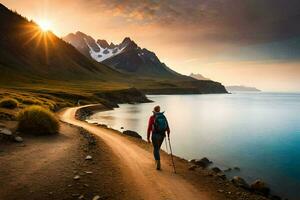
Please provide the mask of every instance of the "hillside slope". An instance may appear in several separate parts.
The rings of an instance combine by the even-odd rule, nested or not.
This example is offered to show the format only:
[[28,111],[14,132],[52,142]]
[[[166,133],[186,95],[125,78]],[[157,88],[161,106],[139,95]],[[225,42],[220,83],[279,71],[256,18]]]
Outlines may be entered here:
[[74,79],[78,80],[94,78],[99,79],[106,79],[107,75],[117,75],[118,73],[106,66],[92,61],[80,53],[72,46],[68,44],[56,36],[51,32],[43,32],[38,25],[33,22],[6,8],[4,5],[0,4],[0,70],[1,74],[6,76],[1,76],[0,81],[5,81],[13,79],[20,79],[21,81],[46,78],[49,79],[58,79],[67,80]]

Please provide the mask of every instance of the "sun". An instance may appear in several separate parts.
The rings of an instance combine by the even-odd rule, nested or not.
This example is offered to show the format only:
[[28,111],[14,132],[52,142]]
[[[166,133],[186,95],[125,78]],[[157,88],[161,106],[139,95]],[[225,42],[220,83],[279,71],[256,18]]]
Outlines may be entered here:
[[51,30],[52,26],[52,25],[51,21],[43,19],[42,20],[38,20],[37,22],[39,26],[43,32],[47,32],[47,31]]

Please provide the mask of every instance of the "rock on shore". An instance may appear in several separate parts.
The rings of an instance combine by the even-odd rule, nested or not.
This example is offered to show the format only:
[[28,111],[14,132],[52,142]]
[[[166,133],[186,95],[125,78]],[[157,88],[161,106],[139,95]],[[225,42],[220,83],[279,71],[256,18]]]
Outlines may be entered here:
[[245,189],[249,189],[250,188],[247,182],[242,178],[238,176],[234,176],[232,180],[231,181],[235,186],[240,187]]
[[213,162],[209,160],[209,159],[205,157],[201,159],[200,160],[196,159],[191,160],[190,162],[200,167],[205,168],[209,166],[209,165]]
[[83,120],[84,120],[88,117],[96,112],[101,111],[109,109],[108,108],[101,104],[96,104],[98,105],[86,106],[88,107],[83,107],[77,110],[75,115],[76,119]]
[[142,139],[142,136],[137,133],[137,132],[129,130],[125,130],[124,132],[123,130],[123,134],[133,137],[140,139]]
[[270,189],[265,182],[259,179],[257,180],[256,180],[250,185],[250,189],[255,192],[261,194],[265,196],[268,196],[270,192]]

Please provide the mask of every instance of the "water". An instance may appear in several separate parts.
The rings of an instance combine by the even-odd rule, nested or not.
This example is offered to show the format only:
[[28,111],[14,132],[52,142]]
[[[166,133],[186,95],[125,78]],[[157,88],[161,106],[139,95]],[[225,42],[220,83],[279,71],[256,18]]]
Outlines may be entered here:
[[269,184],[275,193],[296,200],[300,198],[300,94],[266,93],[236,93],[238,94],[198,95],[167,95],[149,96],[155,103],[132,105],[125,104],[114,110],[94,114],[90,119],[91,122],[105,123],[119,131],[121,127],[139,132],[145,140],[148,119],[154,106],[160,104],[165,113],[170,123],[174,153],[187,159],[207,157],[212,160],[218,165],[222,167],[230,167],[237,166],[241,168],[240,172],[231,172],[228,176],[237,175],[241,176],[250,182],[260,177]]

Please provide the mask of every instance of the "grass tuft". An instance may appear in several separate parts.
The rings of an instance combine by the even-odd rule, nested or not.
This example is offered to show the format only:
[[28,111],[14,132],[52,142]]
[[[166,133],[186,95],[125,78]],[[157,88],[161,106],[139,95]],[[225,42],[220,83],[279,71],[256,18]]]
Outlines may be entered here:
[[32,134],[37,135],[45,135],[54,134],[58,133],[59,127],[59,122],[55,115],[50,111],[40,106],[39,106],[33,105],[35,106],[31,106],[27,107],[21,111],[19,113],[17,118],[19,119],[18,129],[20,132]]
[[0,103],[0,107],[3,108],[13,109],[18,107],[19,104],[18,101],[12,98],[5,98],[1,100]]
[[42,105],[42,102],[39,100],[31,98],[27,98],[23,99],[22,103],[28,105]]

